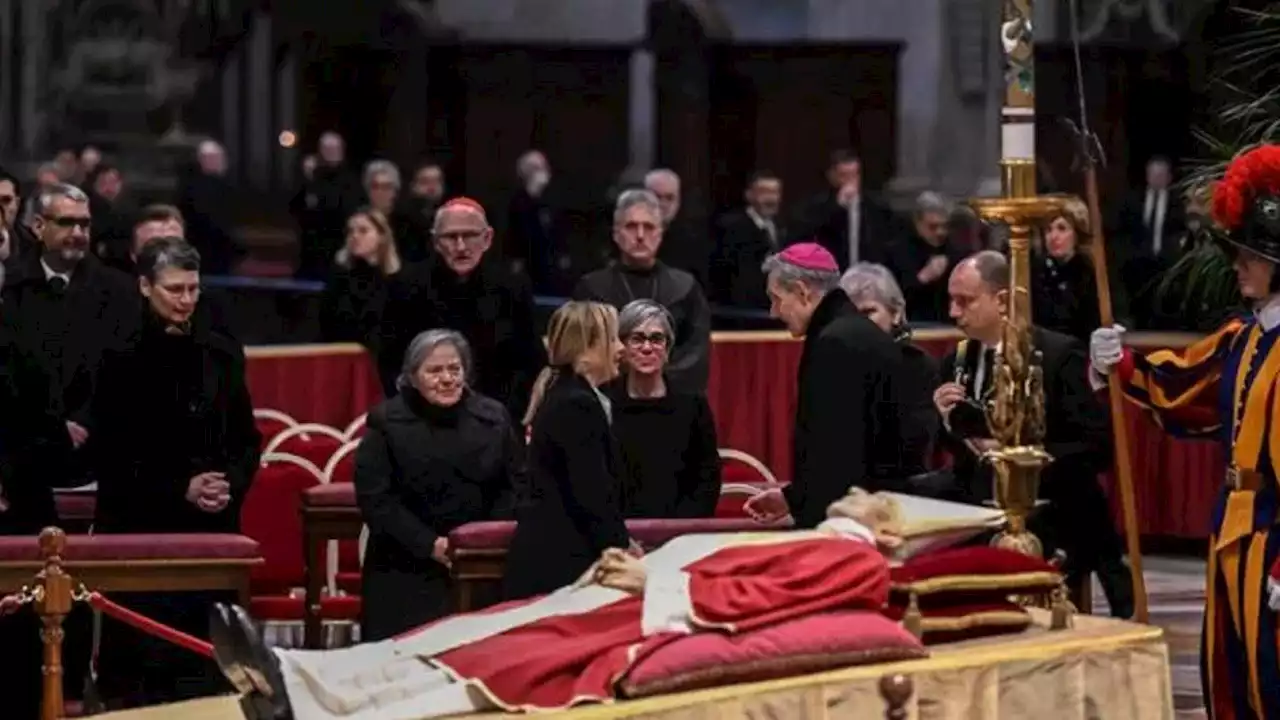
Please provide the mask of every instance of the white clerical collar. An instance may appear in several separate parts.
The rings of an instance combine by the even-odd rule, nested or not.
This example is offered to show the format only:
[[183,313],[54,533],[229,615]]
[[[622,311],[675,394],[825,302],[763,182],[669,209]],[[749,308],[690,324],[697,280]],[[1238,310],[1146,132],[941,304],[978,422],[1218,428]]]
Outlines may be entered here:
[[759,214],[754,208],[748,206],[746,209],[746,213],[759,230],[766,230],[772,226],[772,223]]
[[46,278],[46,281],[51,280],[56,277],[61,278],[64,282],[69,284],[70,280],[70,273],[61,273],[52,269],[42,257],[40,263]]
[[1256,310],[1256,315],[1258,322],[1262,327],[1264,331],[1271,331],[1280,325],[1280,293],[1272,297]]
[[831,532],[853,539],[861,540],[872,544],[876,544],[876,538],[871,529],[855,520],[845,517],[830,517],[819,524],[817,530]]

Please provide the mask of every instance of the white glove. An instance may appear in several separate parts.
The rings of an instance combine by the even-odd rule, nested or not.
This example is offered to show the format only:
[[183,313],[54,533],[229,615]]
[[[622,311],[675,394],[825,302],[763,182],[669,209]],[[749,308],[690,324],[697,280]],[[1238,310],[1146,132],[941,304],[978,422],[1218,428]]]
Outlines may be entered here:
[[1092,334],[1090,340],[1090,358],[1092,369],[1100,374],[1105,375],[1123,358],[1123,336],[1126,331],[1124,327],[1119,325],[1096,329]]
[[1280,584],[1275,577],[1269,577],[1268,582],[1269,599],[1268,603],[1271,610],[1276,612],[1280,612]]

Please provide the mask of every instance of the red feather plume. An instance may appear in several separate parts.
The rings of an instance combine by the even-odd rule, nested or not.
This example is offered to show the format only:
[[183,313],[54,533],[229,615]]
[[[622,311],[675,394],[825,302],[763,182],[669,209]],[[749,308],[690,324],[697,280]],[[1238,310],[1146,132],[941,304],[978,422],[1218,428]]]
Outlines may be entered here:
[[1257,196],[1264,194],[1280,195],[1280,145],[1267,143],[1239,155],[1230,163],[1222,180],[1215,185],[1213,192],[1212,217],[1226,231],[1234,231],[1243,224],[1247,209]]

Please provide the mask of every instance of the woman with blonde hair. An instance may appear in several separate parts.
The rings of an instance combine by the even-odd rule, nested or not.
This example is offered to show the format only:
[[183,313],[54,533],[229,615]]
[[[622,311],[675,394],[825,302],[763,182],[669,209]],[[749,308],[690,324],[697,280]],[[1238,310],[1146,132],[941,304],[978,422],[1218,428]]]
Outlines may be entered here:
[[611,429],[611,405],[598,388],[617,378],[623,348],[618,336],[618,317],[614,307],[594,302],[567,302],[552,315],[548,328],[548,364],[536,380],[525,419],[530,438],[528,457],[529,493],[516,512],[518,524],[508,554],[504,587],[509,600],[551,592],[576,580],[609,548],[627,549],[632,545],[623,520],[622,459]]
[[[327,342],[356,342],[364,345],[377,361],[381,348],[380,325],[391,282],[400,273],[402,266],[388,219],[376,209],[365,207],[354,212],[347,220],[344,247],[335,255],[334,264],[321,297],[320,321],[323,340]],[[387,388],[388,396],[395,396],[395,388]]]

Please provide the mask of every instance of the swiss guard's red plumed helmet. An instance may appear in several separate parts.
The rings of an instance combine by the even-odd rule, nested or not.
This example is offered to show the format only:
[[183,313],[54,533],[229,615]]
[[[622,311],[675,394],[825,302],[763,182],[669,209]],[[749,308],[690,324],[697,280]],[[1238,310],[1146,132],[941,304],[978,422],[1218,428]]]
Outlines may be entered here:
[[1236,246],[1247,249],[1280,265],[1280,145],[1265,144],[1241,154],[1230,163],[1222,180],[1214,187],[1212,211],[1214,220],[1226,231],[1226,239]]

